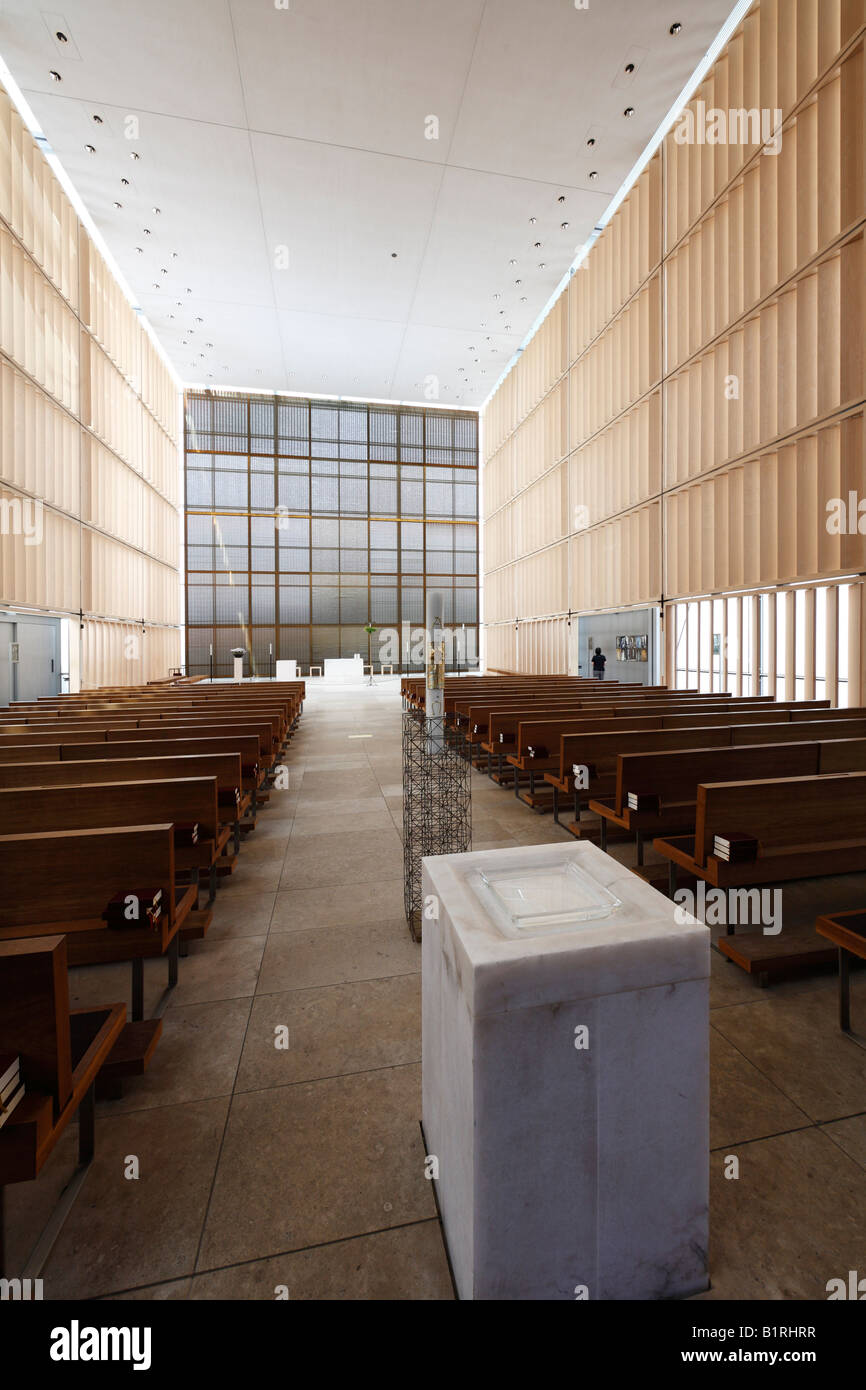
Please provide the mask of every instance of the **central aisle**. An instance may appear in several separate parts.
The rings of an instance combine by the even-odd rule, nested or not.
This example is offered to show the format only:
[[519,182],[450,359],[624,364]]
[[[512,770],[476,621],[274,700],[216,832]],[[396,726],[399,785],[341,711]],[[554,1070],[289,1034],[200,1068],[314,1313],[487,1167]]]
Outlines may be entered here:
[[[242,849],[237,871],[220,886],[207,939],[192,945],[165,1007],[163,1035],[148,1073],[131,1084],[122,1100],[100,1105],[98,1151],[45,1268],[45,1297],[272,1298],[282,1285],[293,1299],[451,1298],[453,1293],[430,1184],[425,1178],[420,1123],[420,947],[411,941],[403,914],[401,764],[401,706],[398,677],[369,687],[309,682],[304,712],[288,751],[289,789],[274,792]],[[479,849],[566,835],[473,773],[474,843]],[[39,1181],[9,1191],[15,1253],[26,1258],[74,1164],[74,1133],[67,1134]],[[72,970],[72,1002],[129,998],[129,968],[123,965]],[[145,1013],[157,1008],[166,982],[164,961],[148,961],[145,970]],[[124,1176],[129,1154],[140,1162],[136,1181]]]

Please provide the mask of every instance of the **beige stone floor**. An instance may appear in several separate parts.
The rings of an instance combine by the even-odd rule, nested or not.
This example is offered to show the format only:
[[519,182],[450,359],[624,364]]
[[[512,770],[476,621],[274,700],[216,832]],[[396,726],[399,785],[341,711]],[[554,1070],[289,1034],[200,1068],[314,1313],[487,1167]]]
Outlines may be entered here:
[[[420,1129],[420,949],[410,941],[402,915],[400,707],[396,681],[361,690],[328,689],[313,681],[299,730],[289,749],[290,787],[275,794],[243,849],[238,870],[219,892],[211,931],[180,963],[180,981],[165,1007],[163,1035],[147,1077],[129,1085],[124,1099],[99,1105],[96,1154],[44,1269],[45,1298],[272,1299],[280,1285],[295,1299],[447,1299],[453,1295],[430,1185],[424,1178]],[[827,1280],[864,1267],[866,1218],[866,1052],[838,1032],[833,974],[760,989],[714,951],[712,992],[711,1245],[712,1298],[797,1299],[824,1297]],[[38,1181],[7,1190],[10,1265],[22,1268],[74,1166],[75,1131],[66,1135]],[[473,772],[473,827],[475,848],[570,839],[564,832]],[[129,998],[126,966],[74,970],[74,1003]],[[146,969],[146,1007],[159,1004],[166,968],[154,961]],[[854,978],[854,1016],[866,1032],[866,971]],[[739,1157],[739,1179],[723,1176],[728,1155]],[[289,1049],[275,1048],[275,1029],[288,1028]],[[125,1178],[131,1155],[138,1159],[140,1177]],[[624,846],[610,850],[630,863]]]

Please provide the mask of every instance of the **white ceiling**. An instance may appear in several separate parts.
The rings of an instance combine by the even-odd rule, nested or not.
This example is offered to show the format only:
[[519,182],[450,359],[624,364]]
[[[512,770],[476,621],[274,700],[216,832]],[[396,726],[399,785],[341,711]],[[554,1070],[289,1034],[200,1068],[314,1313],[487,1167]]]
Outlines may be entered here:
[[[63,0],[63,13],[43,11],[34,0],[1,0],[0,51],[184,383],[479,406],[731,11],[733,0],[590,0],[585,10],[570,0],[147,0]],[[438,117],[439,139],[424,138],[429,116]],[[138,119],[138,138],[125,138],[128,117]]]

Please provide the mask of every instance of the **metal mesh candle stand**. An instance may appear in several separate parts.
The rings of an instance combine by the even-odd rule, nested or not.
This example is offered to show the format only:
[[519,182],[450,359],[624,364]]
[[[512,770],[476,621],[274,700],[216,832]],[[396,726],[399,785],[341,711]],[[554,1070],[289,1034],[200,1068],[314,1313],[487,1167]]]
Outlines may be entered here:
[[471,844],[471,822],[470,765],[447,740],[444,719],[445,633],[442,619],[444,594],[431,590],[427,596],[425,640],[426,662],[425,712],[406,710],[403,715],[402,750],[403,797],[404,907],[412,938],[420,941],[422,928],[421,860],[427,856],[468,852]]

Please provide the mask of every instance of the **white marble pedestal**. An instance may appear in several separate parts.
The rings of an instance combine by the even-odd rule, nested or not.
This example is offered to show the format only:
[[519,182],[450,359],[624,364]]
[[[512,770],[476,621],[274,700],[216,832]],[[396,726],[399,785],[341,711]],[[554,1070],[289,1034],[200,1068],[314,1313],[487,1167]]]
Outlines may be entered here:
[[280,681],[293,681],[297,679],[297,661],[294,659],[279,659],[276,662],[275,680]]
[[[709,932],[701,923],[678,925],[673,904],[592,844],[548,845],[431,858],[423,860],[423,1120],[427,1152],[438,1160],[438,1198],[458,1291],[462,1299],[640,1299],[685,1297],[708,1287],[708,1042]],[[507,936],[473,886],[479,870],[560,866],[564,859],[573,862],[622,902],[609,917],[550,930]]]

